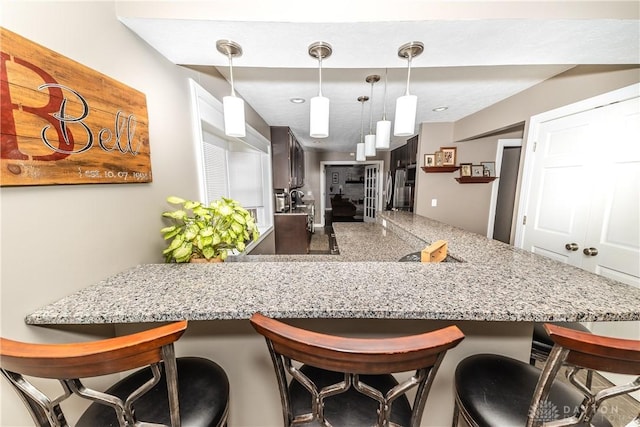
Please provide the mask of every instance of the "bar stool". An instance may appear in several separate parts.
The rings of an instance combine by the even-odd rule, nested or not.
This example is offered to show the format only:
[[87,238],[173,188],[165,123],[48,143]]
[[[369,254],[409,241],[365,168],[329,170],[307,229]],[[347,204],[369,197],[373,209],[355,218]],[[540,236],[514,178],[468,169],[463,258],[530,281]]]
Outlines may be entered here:
[[[552,349],[554,342],[546,331],[543,323],[535,323],[532,338],[532,342],[530,360],[530,364],[534,366],[536,361],[545,363]],[[577,322],[558,322],[553,324],[587,333],[591,332],[583,325]],[[591,370],[587,370],[586,375],[586,380],[585,384],[590,390],[592,385],[593,371]]]
[[[538,369],[526,363],[500,355],[484,354],[470,356],[459,363],[455,373],[455,408],[453,425],[457,426],[459,415],[471,426],[520,426],[535,427],[549,424],[568,426],[611,426],[611,424],[598,410],[603,401],[612,397],[640,390],[640,376],[633,382],[623,386],[616,386],[594,393],[577,379],[576,374],[582,368],[623,374],[640,375],[640,341],[599,336],[550,324],[544,324],[545,329],[555,344],[543,369]],[[568,383],[554,379],[563,366],[569,369]],[[629,425],[640,425],[640,414]]]
[[[314,332],[292,326],[256,313],[251,317],[251,323],[257,332],[265,336],[275,370],[280,393],[285,426],[304,424],[340,426],[385,426],[394,425],[415,427],[419,426],[428,393],[438,368],[446,352],[457,345],[465,337],[455,325],[431,332],[403,337],[366,339],[341,337]],[[391,373],[415,372],[412,376],[400,383]],[[415,388],[416,393],[413,404],[409,403],[406,392]]]
[[[177,427],[181,425],[214,427],[226,425],[229,401],[229,383],[224,370],[217,364],[207,359],[194,357],[176,358],[173,343],[185,332],[187,321],[180,321],[135,334],[97,341],[67,344],[37,344],[21,342],[0,338],[0,371],[21,397],[37,426],[45,427],[66,426],[67,422],[60,403],[73,394],[94,402],[81,416],[75,426],[132,426],[138,422]],[[138,368],[143,368],[124,378],[104,392],[85,387],[82,381],[87,378],[122,372]],[[54,398],[49,397],[33,385],[25,376],[59,380],[64,394]]]

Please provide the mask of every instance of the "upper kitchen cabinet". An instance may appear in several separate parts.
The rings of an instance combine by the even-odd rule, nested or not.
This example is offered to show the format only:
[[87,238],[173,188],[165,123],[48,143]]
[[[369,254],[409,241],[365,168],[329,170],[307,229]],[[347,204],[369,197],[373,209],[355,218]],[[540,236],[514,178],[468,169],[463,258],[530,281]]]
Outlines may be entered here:
[[416,165],[418,144],[418,135],[416,135],[409,139],[408,139],[406,144],[391,151],[391,171],[399,168],[405,168],[411,165]]
[[289,127],[283,126],[271,126],[271,133],[272,155],[273,188],[284,189],[298,188],[304,185],[305,170],[304,161],[304,150],[291,131]]
[[416,135],[411,138],[407,140],[407,145],[406,143],[407,151],[407,161],[408,165],[416,165],[417,163],[418,140],[418,135]]

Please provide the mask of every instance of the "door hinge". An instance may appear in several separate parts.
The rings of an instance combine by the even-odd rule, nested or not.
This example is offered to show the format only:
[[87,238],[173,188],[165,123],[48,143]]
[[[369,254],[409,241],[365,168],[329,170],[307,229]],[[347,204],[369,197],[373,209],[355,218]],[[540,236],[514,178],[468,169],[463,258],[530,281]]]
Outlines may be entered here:
[[526,222],[527,218],[525,214],[523,217],[523,220],[522,225],[526,225]]

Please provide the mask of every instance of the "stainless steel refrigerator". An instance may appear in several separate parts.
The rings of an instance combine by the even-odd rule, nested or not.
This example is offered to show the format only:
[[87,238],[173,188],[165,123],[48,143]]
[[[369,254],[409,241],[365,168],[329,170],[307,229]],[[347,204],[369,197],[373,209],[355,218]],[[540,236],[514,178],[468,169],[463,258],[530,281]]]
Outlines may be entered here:
[[392,209],[407,211],[412,211],[412,199],[413,186],[407,182],[407,170],[403,168],[396,170],[393,179],[393,198]]

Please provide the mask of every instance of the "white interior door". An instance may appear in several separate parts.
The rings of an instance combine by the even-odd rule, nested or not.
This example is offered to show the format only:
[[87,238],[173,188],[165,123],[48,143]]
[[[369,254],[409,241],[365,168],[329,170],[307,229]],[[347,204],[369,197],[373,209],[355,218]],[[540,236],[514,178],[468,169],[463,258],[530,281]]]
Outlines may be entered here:
[[378,204],[377,198],[378,198],[378,165],[367,165],[365,168],[365,173],[364,180],[365,184],[364,189],[365,194],[364,199],[364,213],[363,218],[364,222],[375,222],[376,208]]
[[[640,97],[540,123],[532,173],[530,196],[523,242],[525,249],[640,288],[640,145],[638,141],[640,134]],[[565,245],[575,245],[569,250]]]
[[587,248],[593,255],[585,255],[581,250],[582,260],[581,268],[640,288],[640,98],[635,98],[599,109],[598,128],[593,135],[598,143],[595,166],[590,180],[598,183],[591,197],[589,225],[584,241]]
[[579,264],[581,257],[581,248],[574,250],[566,249],[566,245],[578,244],[585,239],[589,207],[587,193],[590,186],[589,171],[592,167],[588,144],[590,134],[593,130],[593,111],[581,114],[576,114],[541,123],[538,136],[532,156],[534,163],[531,179],[532,185],[529,196],[529,208],[527,212],[523,244],[524,249],[573,265]]

